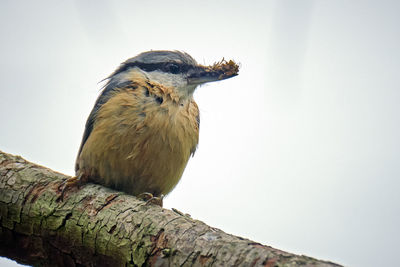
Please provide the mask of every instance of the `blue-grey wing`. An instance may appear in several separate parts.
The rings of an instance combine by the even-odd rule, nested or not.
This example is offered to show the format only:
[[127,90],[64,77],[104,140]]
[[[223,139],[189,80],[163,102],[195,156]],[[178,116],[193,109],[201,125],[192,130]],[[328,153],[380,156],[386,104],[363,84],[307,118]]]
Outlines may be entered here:
[[[81,153],[84,146],[90,135],[93,130],[94,125],[96,117],[98,111],[101,107],[103,105],[110,99],[112,91],[116,88],[115,86],[112,82],[108,82],[102,92],[97,99],[95,104],[86,122],[84,132],[81,143],[78,153],[77,158],[78,159]],[[77,159],[75,166],[75,171],[78,171],[79,167]]]

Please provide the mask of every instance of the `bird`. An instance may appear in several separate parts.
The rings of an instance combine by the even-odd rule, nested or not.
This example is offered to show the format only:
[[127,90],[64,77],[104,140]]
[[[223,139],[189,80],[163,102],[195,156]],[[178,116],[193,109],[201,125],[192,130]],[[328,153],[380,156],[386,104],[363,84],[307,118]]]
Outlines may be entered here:
[[162,206],[162,198],[173,190],[179,181],[190,157],[194,155],[199,141],[199,133],[200,121],[199,109],[193,98],[193,94],[196,88],[205,83],[227,79],[238,75],[239,66],[233,61],[228,61],[224,59],[209,66],[198,64],[188,53],[180,51],[152,50],[140,54],[125,61],[109,76],[88,117],[75,165],[76,175],[65,182],[63,192],[72,185],[92,182],[145,199]]

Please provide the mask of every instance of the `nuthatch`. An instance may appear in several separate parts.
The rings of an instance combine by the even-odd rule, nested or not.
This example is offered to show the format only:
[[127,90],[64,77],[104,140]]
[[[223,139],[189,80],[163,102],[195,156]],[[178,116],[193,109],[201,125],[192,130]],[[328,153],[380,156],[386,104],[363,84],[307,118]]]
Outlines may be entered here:
[[147,51],[127,60],[109,77],[88,118],[83,137],[76,162],[76,177],[68,180],[66,186],[79,182],[88,181],[96,183],[137,196],[144,193],[156,198],[167,194],[176,186],[182,175],[190,156],[194,154],[199,140],[199,112],[198,107],[193,98],[193,93],[197,86],[209,82],[230,78],[238,74],[238,66],[232,61],[223,60],[211,66],[204,66],[199,64],[187,53],[176,51]]

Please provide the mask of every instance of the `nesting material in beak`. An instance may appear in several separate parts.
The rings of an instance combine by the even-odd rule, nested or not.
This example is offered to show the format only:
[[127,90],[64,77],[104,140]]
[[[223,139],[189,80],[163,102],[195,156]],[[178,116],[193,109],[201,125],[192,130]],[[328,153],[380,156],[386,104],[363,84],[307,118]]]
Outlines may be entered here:
[[189,75],[188,80],[188,84],[201,84],[209,82],[218,81],[230,78],[238,75],[239,70],[239,66],[232,60],[226,61],[224,58],[220,61],[215,63],[211,66],[204,66],[200,65]]

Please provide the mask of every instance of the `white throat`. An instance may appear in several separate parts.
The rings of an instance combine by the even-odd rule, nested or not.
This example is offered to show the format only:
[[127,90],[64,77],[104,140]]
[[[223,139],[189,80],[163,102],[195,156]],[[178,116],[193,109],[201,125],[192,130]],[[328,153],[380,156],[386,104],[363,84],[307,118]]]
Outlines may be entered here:
[[153,82],[155,82],[163,85],[167,87],[174,88],[178,91],[179,95],[184,98],[191,98],[195,89],[196,89],[197,85],[189,85],[187,79],[185,75],[180,73],[179,74],[175,74],[163,72],[158,70],[150,72],[147,72],[140,70],[147,78]]

